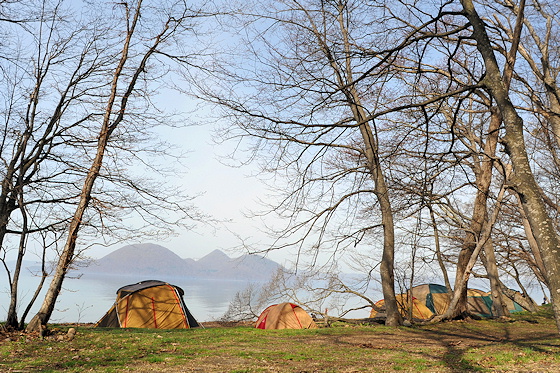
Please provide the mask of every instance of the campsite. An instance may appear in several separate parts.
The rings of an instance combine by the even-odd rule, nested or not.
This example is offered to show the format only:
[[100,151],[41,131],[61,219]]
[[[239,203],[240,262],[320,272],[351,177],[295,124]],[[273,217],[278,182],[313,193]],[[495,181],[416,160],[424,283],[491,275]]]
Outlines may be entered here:
[[[0,335],[0,372],[126,372],[368,372],[560,372],[560,342],[549,307],[541,307],[537,314],[522,313],[512,314],[511,319],[501,321],[488,319],[457,321],[419,326],[392,328],[377,324],[335,322],[330,328],[318,322],[318,329],[296,330],[263,330],[255,328],[253,324],[203,323],[205,328],[160,330],[129,328],[94,328],[90,325],[56,325],[53,329],[54,334],[43,339],[36,335],[23,334]],[[70,342],[64,338],[69,327],[76,327],[78,333]]]
[[557,1],[416,0],[412,1],[280,0],[235,1],[83,0],[0,0],[0,118],[0,311],[0,372],[419,372],[560,372],[560,13]]

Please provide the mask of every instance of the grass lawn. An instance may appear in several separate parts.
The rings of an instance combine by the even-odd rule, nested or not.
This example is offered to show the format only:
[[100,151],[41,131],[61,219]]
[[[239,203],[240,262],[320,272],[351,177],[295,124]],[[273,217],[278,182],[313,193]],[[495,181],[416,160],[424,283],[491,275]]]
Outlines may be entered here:
[[44,339],[23,333],[0,333],[0,372],[123,372],[127,371],[148,372],[349,372],[560,372],[560,336],[549,310],[544,309],[538,315],[518,314],[508,321],[484,320],[457,321],[431,325],[391,328],[380,325],[351,325],[338,322],[331,327],[312,330],[260,330],[245,326],[227,327],[210,327],[203,329],[178,330],[118,329],[94,328],[90,326],[75,326],[77,334],[70,342],[63,338],[70,325],[51,326],[55,335]]

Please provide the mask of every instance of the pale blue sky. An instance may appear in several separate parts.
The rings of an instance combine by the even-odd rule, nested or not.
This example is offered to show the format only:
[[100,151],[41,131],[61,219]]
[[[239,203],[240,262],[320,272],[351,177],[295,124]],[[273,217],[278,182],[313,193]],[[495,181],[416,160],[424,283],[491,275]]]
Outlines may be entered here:
[[[217,126],[216,116],[203,108],[194,113],[190,112],[184,117],[199,123],[197,125],[163,130],[161,138],[176,145],[183,151],[188,152],[184,162],[185,166],[184,175],[179,175],[171,182],[181,186],[185,194],[192,196],[197,195],[193,203],[201,212],[212,216],[217,220],[223,221],[212,226],[200,223],[191,231],[177,229],[178,236],[165,241],[152,241],[172,250],[181,257],[198,259],[216,249],[222,250],[232,258],[243,254],[242,250],[232,250],[243,244],[240,238],[252,242],[267,242],[267,237],[262,231],[263,226],[259,219],[245,216],[252,210],[260,210],[258,199],[266,199],[267,190],[264,184],[254,176],[257,172],[257,165],[253,164],[240,167],[231,167],[232,163],[237,165],[242,158],[232,160],[229,156],[235,144],[231,143],[216,143],[214,139]],[[157,101],[164,102],[165,109],[184,112],[192,110],[196,103],[189,100],[187,96],[172,92],[167,92]],[[127,244],[140,243],[133,240],[108,247],[96,247],[87,252],[92,258],[99,258]],[[270,259],[283,263],[289,255],[285,250],[270,253]],[[247,156],[239,152],[240,157]]]

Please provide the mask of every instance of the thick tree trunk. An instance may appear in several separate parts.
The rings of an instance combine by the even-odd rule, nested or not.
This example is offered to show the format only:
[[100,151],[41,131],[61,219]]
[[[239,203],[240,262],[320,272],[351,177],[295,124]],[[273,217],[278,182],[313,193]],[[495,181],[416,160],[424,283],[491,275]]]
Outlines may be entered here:
[[522,204],[541,254],[546,271],[552,298],[552,304],[554,311],[557,325],[560,331],[560,239],[554,225],[553,221],[548,214],[538,186],[531,169],[525,146],[523,128],[523,121],[510,100],[491,45],[484,24],[477,13],[471,0],[460,0],[466,15],[473,28],[473,37],[476,41],[477,47],[483,58],[486,69],[486,74],[482,82],[492,95],[501,112],[506,132],[503,141],[507,153],[511,159],[513,167],[513,173],[510,186],[515,189],[521,198]]

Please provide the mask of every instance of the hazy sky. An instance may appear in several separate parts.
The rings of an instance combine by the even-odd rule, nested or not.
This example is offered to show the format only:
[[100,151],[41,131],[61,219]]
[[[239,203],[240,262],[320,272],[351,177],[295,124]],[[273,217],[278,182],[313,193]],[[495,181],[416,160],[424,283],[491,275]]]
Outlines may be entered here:
[[[164,138],[189,152],[185,161],[186,171],[183,177],[179,176],[176,181],[188,196],[199,195],[192,203],[202,211],[225,223],[213,225],[198,224],[193,231],[179,231],[179,236],[166,241],[153,241],[170,249],[183,258],[200,258],[216,249],[222,250],[231,257],[242,255],[243,251],[231,249],[238,247],[242,244],[241,238],[265,243],[266,237],[262,232],[262,223],[257,219],[245,216],[249,211],[259,209],[258,199],[266,199],[266,186],[254,176],[257,169],[256,164],[242,167],[232,167],[225,164],[238,164],[237,160],[226,159],[234,145],[230,143],[217,144],[213,139],[216,127],[214,115],[206,114],[202,108],[196,114],[196,120],[200,125],[168,130],[164,133]],[[170,93],[163,97],[169,109],[184,111],[190,110],[195,104],[177,93]],[[88,252],[89,257],[99,258],[125,245],[139,242],[131,241],[108,247],[96,247]],[[276,251],[269,254],[270,259],[283,263],[289,253]]]
[[[257,219],[247,218],[244,214],[250,210],[258,208],[257,203],[258,198],[264,198],[266,193],[265,187],[256,177],[252,176],[256,168],[247,166],[239,168],[235,168],[225,165],[220,161],[220,157],[228,153],[228,144],[217,145],[213,144],[211,136],[212,124],[207,127],[184,129],[194,135],[186,142],[185,146],[192,151],[188,158],[188,170],[183,180],[183,184],[188,194],[204,194],[194,200],[194,204],[204,212],[211,215],[217,219],[230,222],[219,224],[214,228],[200,224],[193,232],[186,232],[169,242],[167,246],[181,256],[198,258],[216,249],[226,250],[240,245],[240,241],[236,234],[243,238],[254,237],[264,237],[259,231],[260,227]],[[236,254],[227,252],[231,256]]]

